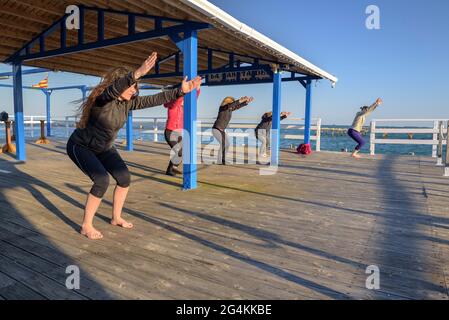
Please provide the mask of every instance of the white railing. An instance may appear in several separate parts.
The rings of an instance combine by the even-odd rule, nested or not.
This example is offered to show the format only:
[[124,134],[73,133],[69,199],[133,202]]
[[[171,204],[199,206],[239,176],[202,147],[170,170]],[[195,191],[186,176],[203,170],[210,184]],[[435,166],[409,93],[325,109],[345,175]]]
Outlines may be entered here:
[[[240,118],[233,120],[235,121],[228,126],[228,133],[229,137],[249,138],[254,134],[247,130],[252,130],[256,128],[259,118]],[[166,117],[139,117],[133,116],[133,122],[146,123],[152,124],[152,129],[143,129],[138,132],[142,134],[153,134],[153,141],[158,142],[158,135],[165,133],[157,127],[159,123],[166,123]],[[321,118],[317,118],[312,120],[311,132],[312,130],[311,140],[316,142],[316,152],[321,150]],[[205,132],[201,129],[212,128],[215,119],[209,118],[198,119],[198,136],[203,137],[212,137],[212,131],[207,131]],[[71,123],[75,123],[78,119],[78,117],[72,116],[65,117],[66,135],[68,137],[70,133]],[[281,131],[292,130],[304,130],[304,125],[281,124]],[[304,135],[296,135],[286,133],[288,134],[281,134],[281,139],[297,140],[300,141],[304,139]],[[302,118],[289,118],[289,121],[301,122],[305,120]]]
[[[445,122],[441,121],[439,121],[438,128],[438,136],[437,157],[437,161],[436,165],[439,166],[443,166],[444,171],[443,176],[445,177],[449,177],[449,148],[447,142],[449,139],[449,121],[446,122],[446,128],[444,128],[444,126]],[[443,163],[443,144],[445,140],[446,142],[446,147],[445,160]]]
[[[24,116],[24,124],[25,126],[29,125],[31,134],[31,137],[34,138],[34,125],[39,125],[40,127],[40,120],[46,120],[46,116]],[[14,116],[11,116],[8,118],[12,121],[14,121]],[[56,119],[54,119],[50,121],[52,123],[57,120]]]
[[[392,144],[415,145],[432,145],[432,157],[437,157],[437,151],[439,131],[439,124],[442,123],[444,127],[449,119],[376,119],[371,121],[370,136],[370,154],[375,155],[375,148],[376,144]],[[419,128],[409,128],[405,127],[397,128],[388,127],[378,128],[376,124],[380,123],[389,124],[404,122],[420,124]],[[377,138],[375,134],[382,134],[387,136],[389,134],[407,134],[409,135],[408,139],[397,139],[381,138]],[[432,134],[432,139],[413,139],[413,134]],[[432,123],[433,127],[421,127],[421,125],[429,124]],[[447,139],[442,142],[445,146],[447,143]]]

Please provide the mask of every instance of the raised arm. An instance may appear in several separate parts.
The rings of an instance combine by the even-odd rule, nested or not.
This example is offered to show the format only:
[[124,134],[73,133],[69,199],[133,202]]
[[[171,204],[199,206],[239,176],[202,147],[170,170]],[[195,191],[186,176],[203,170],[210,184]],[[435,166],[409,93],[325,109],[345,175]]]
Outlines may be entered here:
[[368,108],[364,113],[364,115],[367,115],[371,113],[381,104],[382,104],[383,101],[379,98],[372,104],[372,105],[368,107]]
[[226,110],[231,109],[239,105],[241,101],[237,100],[233,102],[225,105],[221,107],[220,108],[220,109],[225,111]]
[[248,105],[248,103],[246,102],[242,102],[244,103],[239,103],[235,105],[233,105],[229,108],[231,111],[235,111],[244,107]]
[[251,96],[251,98],[247,97],[243,97],[238,100],[232,103],[225,106],[223,107],[226,109],[230,109],[231,111],[235,111],[242,108],[246,106],[254,100]]
[[137,110],[149,108],[162,105],[178,99],[188,93],[200,87],[201,83],[201,77],[197,77],[187,82],[187,77],[186,77],[179,88],[163,92],[155,95],[140,97],[135,98],[129,102],[129,110]]
[[129,106],[129,110],[139,110],[159,106],[170,102],[184,96],[181,87],[176,89],[167,91],[152,95],[140,97],[137,97],[130,101]]
[[98,106],[103,106],[109,102],[119,98],[127,89],[136,84],[139,79],[150,71],[154,66],[157,60],[157,53],[153,52],[143,63],[138,69],[133,72],[131,72],[125,76],[120,78],[116,80],[110,85],[97,97],[96,102]]
[[109,102],[119,98],[122,93],[131,86],[136,83],[136,81],[132,72],[124,77],[120,78],[116,80],[110,85],[97,97],[96,101],[98,106],[103,106]]
[[291,115],[291,112],[282,112],[281,114],[281,118],[279,119],[283,120],[287,118],[287,117]]

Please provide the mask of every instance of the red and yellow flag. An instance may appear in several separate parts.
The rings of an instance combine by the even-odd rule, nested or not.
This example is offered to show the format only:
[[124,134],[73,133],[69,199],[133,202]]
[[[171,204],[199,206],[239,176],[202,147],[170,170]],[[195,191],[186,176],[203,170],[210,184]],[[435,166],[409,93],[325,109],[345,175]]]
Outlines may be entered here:
[[47,89],[48,87],[48,74],[46,77],[37,84],[32,86],[32,88],[43,89]]

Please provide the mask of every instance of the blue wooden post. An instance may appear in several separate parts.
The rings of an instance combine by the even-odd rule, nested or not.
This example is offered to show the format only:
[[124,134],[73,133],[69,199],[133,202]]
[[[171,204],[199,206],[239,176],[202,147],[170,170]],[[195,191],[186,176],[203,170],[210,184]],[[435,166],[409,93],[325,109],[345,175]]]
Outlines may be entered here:
[[133,115],[132,111],[129,111],[128,116],[126,127],[126,138],[127,140],[126,151],[133,151]]
[[82,98],[83,104],[86,100],[87,96],[87,90],[88,90],[87,86],[83,86],[81,90],[82,92]]
[[275,71],[273,81],[273,96],[272,119],[271,142],[271,165],[274,166],[279,165],[280,134],[280,124],[281,102],[281,89],[282,79],[280,71]]
[[16,159],[20,161],[26,161],[25,135],[24,126],[23,103],[23,98],[22,75],[22,65],[19,63],[13,63],[13,81],[14,103],[14,113],[15,119],[14,123],[15,125],[16,147]]
[[[183,140],[183,186],[184,190],[197,189],[197,95],[195,89],[194,91],[186,95],[184,99],[184,131],[189,137]],[[197,76],[197,31],[191,30],[184,33],[183,47],[184,65],[184,75],[190,80]]]
[[44,92],[46,96],[46,113],[47,131],[47,136],[50,137],[51,135],[51,94],[52,92],[48,90],[45,90]]
[[311,128],[311,108],[312,88],[312,82],[311,80],[307,80],[306,87],[306,94],[305,115],[305,122],[304,139],[304,143],[306,144],[310,144]]

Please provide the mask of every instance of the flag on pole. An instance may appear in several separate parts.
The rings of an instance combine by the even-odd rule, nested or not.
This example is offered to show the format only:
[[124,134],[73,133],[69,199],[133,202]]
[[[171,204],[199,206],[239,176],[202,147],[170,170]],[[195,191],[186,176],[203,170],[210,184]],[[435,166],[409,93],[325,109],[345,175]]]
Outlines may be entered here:
[[32,86],[32,88],[43,89],[47,89],[48,87],[48,74],[46,77],[37,84]]

